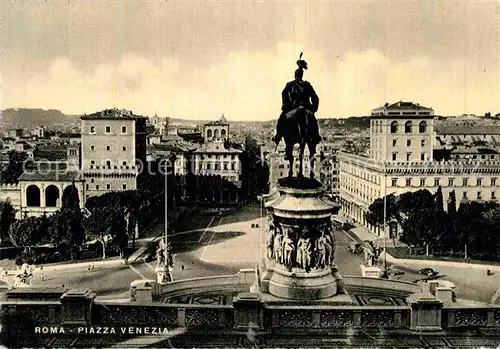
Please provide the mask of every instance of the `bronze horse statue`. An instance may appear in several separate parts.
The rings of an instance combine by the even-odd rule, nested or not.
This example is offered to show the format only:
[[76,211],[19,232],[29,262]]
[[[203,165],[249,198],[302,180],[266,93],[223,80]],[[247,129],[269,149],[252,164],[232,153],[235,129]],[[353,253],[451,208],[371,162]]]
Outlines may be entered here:
[[295,144],[299,144],[299,159],[300,165],[297,177],[303,177],[303,160],[305,147],[307,144],[309,151],[310,170],[309,178],[314,179],[314,166],[316,150],[316,146],[322,139],[319,133],[318,123],[314,113],[318,110],[319,102],[319,98],[311,84],[303,79],[303,73],[307,68],[307,62],[302,59],[302,52],[297,62],[298,68],[295,72],[295,79],[287,83],[282,93],[282,112],[278,121],[276,134],[273,138],[277,147],[282,136],[285,142],[285,159],[289,161],[289,172],[288,177],[293,177],[293,166],[294,160],[293,151]]
[[284,127],[283,137],[285,144],[285,153],[289,163],[289,170],[288,177],[293,177],[294,167],[293,168],[294,160],[293,152],[295,144],[299,144],[299,168],[297,177],[303,177],[303,163],[305,147],[307,145],[309,152],[309,157],[310,171],[309,176],[312,180],[315,176],[315,172],[314,172],[316,148],[319,142],[313,137],[314,130],[311,129],[310,125],[310,121],[314,114],[303,107],[299,107],[286,114],[283,129]]

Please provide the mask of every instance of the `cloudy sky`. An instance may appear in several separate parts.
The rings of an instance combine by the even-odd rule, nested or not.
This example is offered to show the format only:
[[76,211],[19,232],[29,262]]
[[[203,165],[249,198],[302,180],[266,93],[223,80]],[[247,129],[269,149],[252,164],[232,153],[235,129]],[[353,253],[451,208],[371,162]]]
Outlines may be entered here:
[[387,102],[411,100],[434,108],[437,114],[448,115],[467,113],[500,112],[500,1],[494,1],[324,1],[178,0],[147,1],[77,0],[52,1],[2,0],[1,5],[1,43],[0,109],[15,107],[53,108],[74,114],[88,113],[111,107],[130,109],[139,114],[179,117],[191,119],[216,119],[223,113],[231,120],[265,120],[277,117],[281,106],[281,91],[286,81],[292,79],[298,54],[302,51],[310,66],[304,77],[312,83],[320,97],[319,117],[337,117],[368,114],[370,110]]

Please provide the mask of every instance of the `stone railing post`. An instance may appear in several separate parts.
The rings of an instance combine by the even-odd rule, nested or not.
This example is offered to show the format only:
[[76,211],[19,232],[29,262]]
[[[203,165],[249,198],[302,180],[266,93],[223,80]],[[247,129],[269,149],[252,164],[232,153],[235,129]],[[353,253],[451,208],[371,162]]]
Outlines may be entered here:
[[148,303],[152,303],[155,291],[157,284],[154,280],[137,280],[130,283],[129,294],[129,298],[130,302]]
[[92,305],[96,296],[90,289],[73,289],[63,294],[60,298],[62,309],[62,325],[89,326],[91,325],[91,317]]
[[247,330],[250,328],[260,330],[264,328],[263,319],[263,309],[259,294],[255,293],[245,293],[247,292],[238,294],[233,300],[234,316],[234,330]]
[[410,328],[412,331],[425,332],[442,331],[441,320],[441,311],[444,303],[429,293],[416,293],[407,298],[407,302],[410,306],[411,310],[410,317]]

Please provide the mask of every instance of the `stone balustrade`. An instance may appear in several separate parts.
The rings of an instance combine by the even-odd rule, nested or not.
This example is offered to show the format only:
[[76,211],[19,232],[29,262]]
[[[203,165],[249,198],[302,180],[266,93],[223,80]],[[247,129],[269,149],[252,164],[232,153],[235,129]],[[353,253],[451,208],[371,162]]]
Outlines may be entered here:
[[[390,290],[399,296],[410,293],[405,305],[325,305],[284,303],[276,304],[267,304],[258,293],[240,292],[230,303],[223,305],[211,305],[123,301],[96,301],[95,294],[88,290],[48,290],[44,291],[33,289],[17,290],[11,293],[2,303],[2,323],[6,326],[21,326],[19,330],[32,333],[35,326],[61,325],[66,326],[148,326],[193,328],[205,331],[212,329],[224,330],[230,333],[242,333],[252,327],[258,332],[273,331],[279,333],[300,329],[314,333],[326,333],[330,330],[336,328],[400,330],[404,329],[423,334],[462,328],[491,329],[500,330],[500,305],[469,306],[455,302],[444,302],[436,297],[441,294],[439,288],[429,284],[425,289],[412,293],[416,289],[402,282],[388,282],[386,290]],[[364,286],[384,292],[380,287],[385,281],[367,278],[345,277],[347,287],[360,287]],[[250,285],[254,280],[248,271],[217,280],[225,280],[227,289],[233,281],[233,291],[235,285]],[[193,279],[189,282],[165,285],[162,287],[176,287],[180,293],[189,285],[193,286]],[[207,287],[218,288],[213,284],[214,278],[202,278],[201,283]],[[200,286],[197,291],[204,291]]]

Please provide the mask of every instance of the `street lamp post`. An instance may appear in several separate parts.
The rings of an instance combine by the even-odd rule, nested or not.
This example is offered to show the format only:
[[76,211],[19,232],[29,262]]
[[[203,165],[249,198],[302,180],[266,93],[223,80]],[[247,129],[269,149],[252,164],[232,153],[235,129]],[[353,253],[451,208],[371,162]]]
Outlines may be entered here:
[[383,203],[383,244],[384,260],[383,258],[384,269],[382,274],[382,278],[386,278],[387,279],[389,278],[387,268],[387,238],[386,234],[387,226],[386,218],[387,214],[387,199],[386,201],[387,192],[386,188],[387,186],[386,163],[384,160],[383,172],[384,170],[384,177],[383,186],[384,190]]

